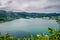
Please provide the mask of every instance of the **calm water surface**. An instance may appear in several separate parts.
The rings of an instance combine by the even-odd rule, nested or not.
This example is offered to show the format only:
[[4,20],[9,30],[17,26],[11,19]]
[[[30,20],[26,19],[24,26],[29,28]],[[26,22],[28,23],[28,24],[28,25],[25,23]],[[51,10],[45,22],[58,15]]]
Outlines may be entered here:
[[30,19],[18,19],[13,21],[2,23],[0,23],[0,32],[5,33],[10,33],[12,35],[16,35],[17,36],[21,35],[24,36],[25,34],[32,33],[32,34],[37,33],[47,33],[48,31],[48,27],[52,28],[56,28],[58,31],[60,28],[60,24],[57,23],[56,20],[46,20],[38,18],[34,18],[36,19],[32,18]]

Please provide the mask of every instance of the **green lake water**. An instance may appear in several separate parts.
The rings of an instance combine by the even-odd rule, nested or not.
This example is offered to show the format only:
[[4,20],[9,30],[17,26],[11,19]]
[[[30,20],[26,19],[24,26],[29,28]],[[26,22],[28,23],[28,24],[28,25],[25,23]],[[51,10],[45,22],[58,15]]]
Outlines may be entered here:
[[26,19],[20,18],[22,19],[19,19],[7,22],[3,23],[0,23],[0,32],[4,33],[2,34],[9,33],[13,36],[16,35],[18,37],[22,37],[27,35],[24,34],[29,34],[29,33],[33,34],[40,33],[48,33],[48,27],[52,28],[56,28],[56,30],[59,30],[60,28],[60,24],[57,23],[56,20],[52,20],[51,18],[51,20],[47,20],[39,18],[34,18]]

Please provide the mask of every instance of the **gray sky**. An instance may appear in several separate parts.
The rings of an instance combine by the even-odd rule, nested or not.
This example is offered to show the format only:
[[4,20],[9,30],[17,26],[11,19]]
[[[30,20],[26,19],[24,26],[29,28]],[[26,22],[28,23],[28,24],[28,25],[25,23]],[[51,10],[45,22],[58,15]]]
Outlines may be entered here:
[[14,11],[27,12],[60,12],[60,0],[0,0],[0,10],[3,10],[1,9],[6,10]]

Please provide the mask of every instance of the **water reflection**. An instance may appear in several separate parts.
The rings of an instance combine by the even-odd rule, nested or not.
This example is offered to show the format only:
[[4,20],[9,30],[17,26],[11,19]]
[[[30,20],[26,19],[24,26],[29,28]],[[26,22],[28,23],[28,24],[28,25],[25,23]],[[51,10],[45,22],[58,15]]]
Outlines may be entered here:
[[26,35],[29,33],[33,34],[40,33],[47,33],[48,31],[48,27],[53,28],[57,28],[55,29],[60,30],[60,24],[57,23],[60,21],[59,19],[59,21],[57,20],[52,19],[52,18],[47,17],[45,18],[34,18],[26,19],[20,18],[22,19],[16,19],[16,20],[3,23],[0,24],[0,32],[5,33],[9,32],[10,34],[14,36],[15,34],[17,37],[21,37],[19,35],[25,36]]

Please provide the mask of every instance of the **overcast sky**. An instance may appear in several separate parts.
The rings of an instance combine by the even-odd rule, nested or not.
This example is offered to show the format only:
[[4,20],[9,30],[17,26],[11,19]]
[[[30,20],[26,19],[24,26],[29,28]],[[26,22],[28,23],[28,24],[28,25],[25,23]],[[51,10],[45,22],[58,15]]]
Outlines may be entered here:
[[7,10],[14,11],[27,12],[60,12],[60,0],[0,0],[0,10]]

